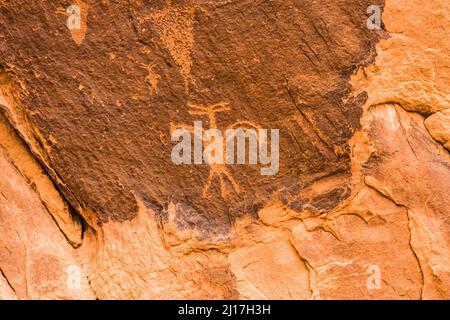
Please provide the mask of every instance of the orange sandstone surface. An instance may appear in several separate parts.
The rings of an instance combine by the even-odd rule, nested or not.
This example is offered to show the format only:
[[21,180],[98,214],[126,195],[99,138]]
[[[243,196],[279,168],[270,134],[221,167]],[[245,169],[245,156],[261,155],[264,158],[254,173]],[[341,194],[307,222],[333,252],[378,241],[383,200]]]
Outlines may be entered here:
[[[37,6],[20,0],[0,3],[0,299],[450,299],[450,2],[437,0],[335,0],[313,1],[277,0],[257,3],[251,0],[185,1],[74,1],[70,9],[62,0]],[[278,152],[278,168],[271,174],[261,174],[264,164],[246,159],[245,164],[209,162],[224,145],[200,162],[173,163],[174,131],[182,128],[195,141],[195,121],[217,133],[241,127],[256,132],[279,130]],[[369,28],[372,11],[366,11],[370,5],[380,9],[380,28]],[[261,147],[261,134],[255,143]]]

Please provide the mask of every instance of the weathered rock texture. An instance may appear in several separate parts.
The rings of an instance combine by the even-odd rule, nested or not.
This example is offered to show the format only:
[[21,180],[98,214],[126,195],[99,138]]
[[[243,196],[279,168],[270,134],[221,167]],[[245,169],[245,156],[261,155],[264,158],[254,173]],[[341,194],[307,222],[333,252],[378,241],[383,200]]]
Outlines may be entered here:
[[[38,4],[21,1],[0,1],[0,220],[0,298],[11,299],[162,299],[450,299],[450,155],[450,94],[448,88],[450,81],[450,2],[435,0],[424,3],[418,0],[222,1],[48,1]],[[191,125],[201,120],[207,128],[280,128],[280,171],[274,176],[260,176],[260,166],[176,165],[171,162],[172,128]],[[384,23],[379,31],[367,28],[367,9],[371,4],[380,6]],[[66,8],[73,3],[81,8],[80,30],[68,30]]]

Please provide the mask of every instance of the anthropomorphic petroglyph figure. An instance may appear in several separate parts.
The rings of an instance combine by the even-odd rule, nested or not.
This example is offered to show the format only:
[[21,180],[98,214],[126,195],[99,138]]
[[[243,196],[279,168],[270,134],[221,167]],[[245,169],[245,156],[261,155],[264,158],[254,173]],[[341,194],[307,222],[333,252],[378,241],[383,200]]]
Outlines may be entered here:
[[[205,153],[202,160],[210,166],[210,172],[203,189],[203,196],[206,197],[211,194],[210,188],[211,189],[214,179],[219,179],[221,196],[225,198],[232,192],[240,193],[240,188],[231,174],[224,161],[219,163],[213,159],[214,155],[209,155]],[[209,129],[218,129],[217,118],[217,113],[222,112],[226,112],[230,110],[228,103],[221,102],[216,104],[205,106],[189,104],[189,112],[191,115],[206,116],[209,122]],[[175,125],[171,124],[171,132],[177,129],[185,129],[192,133],[193,131],[195,137],[205,143],[206,143],[206,147],[213,142],[207,140],[203,134],[203,129],[199,132],[195,131],[195,126],[185,124]],[[236,129],[244,127],[250,127],[258,129],[258,126],[248,121],[238,121],[225,129]],[[233,137],[227,137],[227,139],[234,139],[234,135]],[[224,143],[222,146],[224,149],[227,143]]]
[[155,63],[146,64],[140,64],[146,69],[148,73],[146,77],[145,78],[145,82],[149,83],[150,85],[150,92],[153,96],[154,93],[159,94],[158,83],[160,79],[160,75],[153,69],[157,66],[156,65]]

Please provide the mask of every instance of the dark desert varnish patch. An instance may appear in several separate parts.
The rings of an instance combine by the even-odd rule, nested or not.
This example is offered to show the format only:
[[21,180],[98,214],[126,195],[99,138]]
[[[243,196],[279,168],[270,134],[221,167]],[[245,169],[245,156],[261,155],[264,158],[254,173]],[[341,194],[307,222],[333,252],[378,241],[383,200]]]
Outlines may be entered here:
[[[94,212],[100,223],[110,220],[123,221],[133,218],[137,211],[136,198],[140,198],[149,208],[164,216],[169,203],[176,204],[179,227],[197,228],[206,234],[226,232],[235,219],[244,214],[256,215],[260,207],[277,197],[296,211],[314,207],[317,214],[333,208],[347,195],[350,172],[349,140],[360,125],[362,106],[368,98],[364,92],[353,92],[349,80],[355,70],[374,61],[376,44],[384,31],[369,30],[366,26],[366,8],[373,4],[383,5],[384,1],[361,0],[353,1],[334,0],[312,1],[277,0],[273,1],[180,1],[170,7],[163,1],[122,1],[111,3],[88,1],[87,33],[82,44],[75,43],[65,25],[65,16],[58,13],[69,4],[64,1],[52,1],[37,5],[29,1],[20,0],[4,3],[0,9],[0,61],[17,85],[25,111],[51,150],[47,155],[54,170],[65,185],[68,200]],[[226,102],[231,110],[217,114],[217,127],[226,128],[240,121],[247,121],[263,128],[280,128],[280,170],[276,176],[260,176],[260,166],[227,166],[227,170],[239,186],[239,193],[225,180],[225,187],[221,187],[218,179],[213,180],[207,195],[203,192],[210,173],[209,165],[174,165],[171,160],[172,140],[169,132],[172,125],[202,121],[208,125],[208,117],[189,113],[188,103],[206,106]],[[340,183],[323,194],[304,194],[316,182],[335,177]]]

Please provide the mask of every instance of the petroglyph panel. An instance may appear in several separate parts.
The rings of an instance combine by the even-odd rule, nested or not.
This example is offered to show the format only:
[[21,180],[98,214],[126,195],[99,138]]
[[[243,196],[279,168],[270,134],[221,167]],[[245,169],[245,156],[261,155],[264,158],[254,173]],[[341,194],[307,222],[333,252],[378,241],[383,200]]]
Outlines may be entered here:
[[[355,70],[374,61],[376,42],[385,35],[384,30],[368,30],[366,9],[370,4],[384,5],[382,0],[343,1],[339,0],[311,1],[280,0],[272,1],[116,1],[113,6],[103,1],[84,1],[82,8],[88,8],[84,40],[75,42],[66,24],[66,1],[51,1],[36,5],[30,1],[4,2],[0,8],[0,65],[10,74],[25,114],[39,141],[36,147],[64,194],[74,207],[93,213],[100,224],[110,219],[122,221],[133,218],[137,211],[137,198],[164,218],[169,204],[176,204],[179,225],[198,228],[205,233],[226,233],[237,217],[247,214],[256,216],[260,207],[277,198],[296,211],[311,208],[311,214],[319,214],[330,210],[349,195],[350,152],[348,142],[360,125],[361,108],[368,96],[363,92],[354,92],[348,81]],[[259,165],[175,165],[171,160],[171,129],[178,124],[192,125],[196,121],[203,121],[205,127],[225,129],[237,124],[280,130],[280,170],[275,176],[261,176]],[[226,101],[229,111],[214,113],[214,117],[192,110],[189,105],[210,106]],[[320,198],[310,195],[309,190],[325,179],[335,181]],[[15,111],[9,110],[10,118]]]

